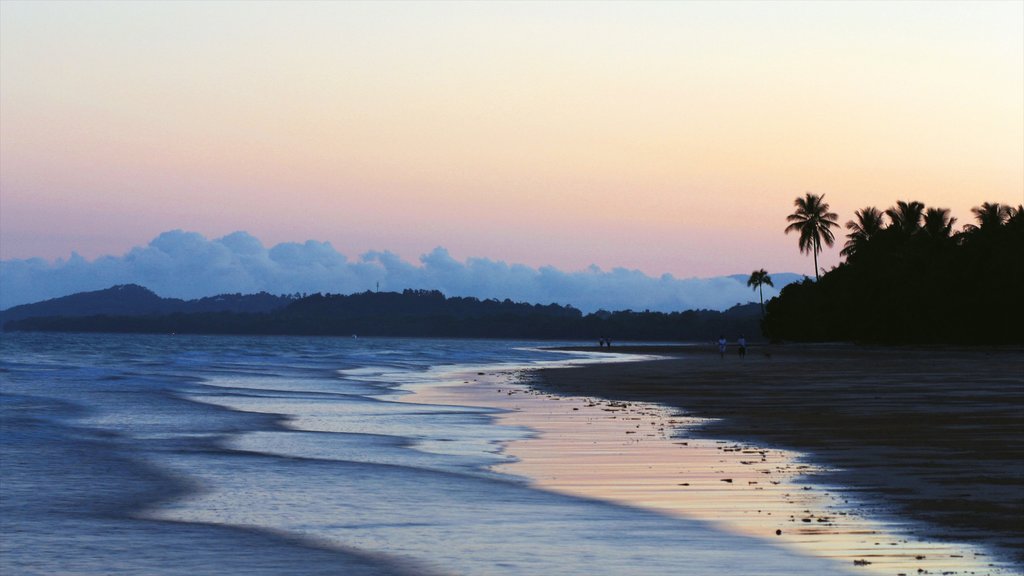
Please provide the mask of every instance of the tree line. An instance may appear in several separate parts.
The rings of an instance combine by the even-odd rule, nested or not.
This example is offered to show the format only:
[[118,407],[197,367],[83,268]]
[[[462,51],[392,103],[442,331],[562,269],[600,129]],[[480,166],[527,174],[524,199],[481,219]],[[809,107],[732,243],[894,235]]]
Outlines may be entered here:
[[768,301],[762,329],[769,338],[806,341],[861,341],[898,343],[1011,343],[1024,341],[1024,207],[986,202],[972,209],[974,221],[955,229],[956,220],[947,208],[929,207],[918,201],[900,201],[884,211],[872,206],[855,211],[854,218],[846,223],[847,239],[841,253],[845,260],[819,278],[816,259],[823,246],[833,246],[838,217],[820,195],[809,194],[797,200],[785,232],[798,232],[800,251],[814,253],[817,280],[788,285],[777,298]]
[[668,313],[645,311],[599,311],[585,315],[574,307],[555,304],[544,305],[468,297],[447,297],[437,290],[406,290],[402,292],[367,292],[348,295],[319,293],[296,299],[277,309],[256,313],[221,310],[195,313],[70,315],[25,317],[4,323],[4,330],[19,331],[296,335],[440,337],[581,340],[609,338],[613,341],[711,341],[720,334],[756,336],[759,331],[759,310],[757,304],[738,305],[726,311],[698,310]]

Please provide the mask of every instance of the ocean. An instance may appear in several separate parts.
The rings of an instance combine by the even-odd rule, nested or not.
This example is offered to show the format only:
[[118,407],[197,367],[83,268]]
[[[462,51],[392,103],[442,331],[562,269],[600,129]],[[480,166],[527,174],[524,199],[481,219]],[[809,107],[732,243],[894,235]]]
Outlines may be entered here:
[[556,343],[469,340],[131,335],[3,334],[0,352],[0,572],[4,574],[542,574],[546,575],[697,574],[841,574],[850,567],[783,548],[766,539],[733,534],[709,522],[667,515],[602,499],[541,490],[530,478],[507,472],[513,459],[504,447],[535,434],[530,428],[503,424],[497,407],[408,402],[414,391],[459,375],[483,375],[596,358],[540,349]]

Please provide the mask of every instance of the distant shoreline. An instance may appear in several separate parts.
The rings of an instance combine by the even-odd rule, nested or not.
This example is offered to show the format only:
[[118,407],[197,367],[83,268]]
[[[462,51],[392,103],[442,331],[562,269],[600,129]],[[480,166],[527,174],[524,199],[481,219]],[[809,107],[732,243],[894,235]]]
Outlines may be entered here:
[[725,311],[699,310],[666,313],[624,311],[583,314],[578,308],[555,304],[544,305],[468,297],[448,297],[438,291],[366,292],[354,294],[315,294],[303,297],[275,297],[268,294],[222,296],[190,301],[162,298],[142,286],[124,285],[0,311],[0,329],[5,331],[103,333],[354,336],[533,339],[537,340],[594,341],[608,337],[638,341],[681,341],[708,338],[718,334],[747,334],[754,340],[760,333],[760,307],[756,304],[737,305]]
[[751,346],[745,359],[738,357],[735,343],[730,343],[725,359],[710,345],[664,346],[563,347],[559,350],[657,355],[666,359],[541,370],[535,374],[534,387],[550,393],[599,396],[610,400],[655,402],[684,409],[691,415],[721,419],[696,432],[713,437],[756,441],[803,452],[837,470],[835,480],[891,507],[892,514],[921,521],[926,536],[993,546],[1005,558],[1024,568],[1024,537],[1019,528],[1024,506],[1024,347],[866,347],[840,344]]

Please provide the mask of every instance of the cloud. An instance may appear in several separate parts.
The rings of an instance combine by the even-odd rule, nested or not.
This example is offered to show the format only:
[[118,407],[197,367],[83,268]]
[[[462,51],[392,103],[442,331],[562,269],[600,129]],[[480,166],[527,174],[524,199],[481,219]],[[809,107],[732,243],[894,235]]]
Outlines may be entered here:
[[[313,293],[351,293],[371,290],[400,291],[407,288],[440,290],[447,295],[505,299],[524,302],[571,304],[588,313],[599,309],[671,311],[701,308],[724,309],[736,304],[756,300],[756,293],[746,286],[744,276],[678,279],[668,274],[656,278],[635,270],[617,268],[607,271],[594,266],[581,271],[568,272],[549,266],[537,268],[484,258],[454,259],[446,249],[439,247],[412,263],[389,251],[369,252],[352,261],[327,242],[282,243],[267,249],[256,237],[241,231],[211,241],[198,233],[176,230],[161,234],[146,246],[136,247],[120,257],[108,256],[89,261],[74,253],[70,258],[47,261],[39,258],[0,261],[0,309],[84,291],[102,289],[118,284],[135,283],[148,287],[161,296],[189,299],[224,293],[250,293],[265,291],[276,294]],[[793,275],[776,275],[776,288],[765,287],[765,299],[775,295],[785,282],[797,278]]]

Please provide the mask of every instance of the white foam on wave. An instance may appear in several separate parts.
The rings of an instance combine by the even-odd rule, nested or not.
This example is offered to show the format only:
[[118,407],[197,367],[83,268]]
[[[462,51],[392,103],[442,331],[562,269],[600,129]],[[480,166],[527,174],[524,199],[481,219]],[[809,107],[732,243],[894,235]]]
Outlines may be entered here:
[[414,391],[458,378],[580,363],[624,361],[625,355],[567,355],[566,359],[511,362],[465,362],[427,366],[366,366],[339,371],[337,379],[323,382],[269,379],[245,391],[245,379],[210,379],[211,387],[191,398],[238,411],[280,415],[286,429],[243,432],[223,438],[223,446],[239,451],[209,461],[210,455],[170,454],[162,464],[184,473],[204,487],[198,494],[151,511],[152,518],[255,527],[403,559],[443,572],[482,574],[774,574],[799,575],[843,572],[829,561],[799,556],[751,538],[727,534],[707,524],[604,503],[538,491],[492,468],[509,460],[503,449],[507,442],[533,434],[527,428],[496,425],[494,408],[438,404],[424,405],[402,402]]

